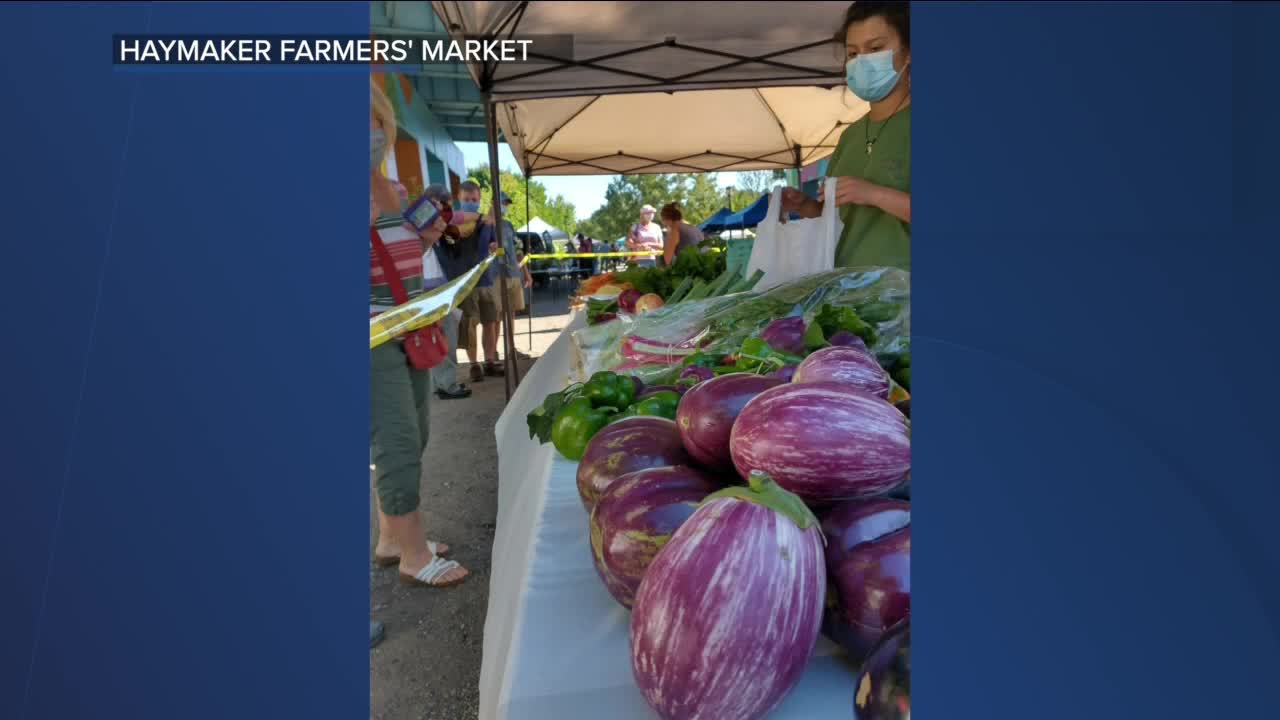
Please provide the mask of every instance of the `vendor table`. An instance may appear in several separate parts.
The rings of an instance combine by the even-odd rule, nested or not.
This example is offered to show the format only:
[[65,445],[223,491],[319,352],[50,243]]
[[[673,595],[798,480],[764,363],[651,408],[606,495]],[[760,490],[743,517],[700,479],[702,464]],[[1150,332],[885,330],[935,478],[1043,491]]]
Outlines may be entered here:
[[[629,613],[607,593],[592,564],[587,515],[577,495],[576,464],[558,455],[550,444],[543,445],[529,438],[525,417],[551,392],[564,388],[569,375],[572,355],[570,334],[586,324],[580,311],[522,381],[494,428],[499,451],[498,509],[480,680],[479,720],[653,720],[658,717],[648,706],[633,681],[628,640]],[[852,716],[854,669],[835,645],[822,637],[802,679],[769,720],[847,718]]]

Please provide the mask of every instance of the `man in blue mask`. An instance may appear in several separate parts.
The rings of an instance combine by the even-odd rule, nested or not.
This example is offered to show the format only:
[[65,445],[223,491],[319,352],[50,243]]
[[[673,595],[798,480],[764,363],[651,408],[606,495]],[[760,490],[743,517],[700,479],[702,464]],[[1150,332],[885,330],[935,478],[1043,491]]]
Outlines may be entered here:
[[849,7],[837,38],[846,50],[846,82],[851,96],[869,104],[868,113],[845,129],[828,164],[827,175],[837,179],[836,197],[814,199],[793,188],[784,189],[781,208],[811,218],[820,216],[825,202],[836,202],[844,228],[834,257],[836,267],[889,266],[910,270],[910,147],[911,63],[908,2],[860,0]]
[[492,209],[481,221],[478,244],[482,252],[496,253],[500,248],[503,255],[495,258],[482,282],[487,285],[483,290],[477,289],[481,294],[481,304],[487,301],[493,305],[498,316],[491,324],[485,324],[483,334],[484,352],[486,361],[483,370],[486,375],[502,375],[505,371],[502,365],[497,362],[497,348],[500,330],[503,286],[502,277],[506,278],[505,286],[508,294],[507,300],[514,312],[518,312],[524,305],[523,290],[526,277],[518,261],[515,243],[516,236],[514,227],[506,218],[506,209],[510,206],[511,198],[502,192],[500,198],[504,211],[501,231],[496,229]]
[[[469,180],[460,184],[455,222],[462,236],[455,244],[442,246],[439,258],[446,276],[450,280],[462,275],[480,263],[488,254],[488,244],[481,245],[479,215],[481,191],[477,183]],[[485,380],[486,373],[478,361],[478,346],[481,342],[481,329],[488,325],[496,329],[498,318],[497,306],[493,302],[494,295],[487,289],[492,283],[487,272],[480,277],[477,287],[461,304],[462,318],[458,331],[458,344],[465,349],[470,366],[470,378],[473,383]],[[485,357],[490,367],[497,366],[495,354]]]

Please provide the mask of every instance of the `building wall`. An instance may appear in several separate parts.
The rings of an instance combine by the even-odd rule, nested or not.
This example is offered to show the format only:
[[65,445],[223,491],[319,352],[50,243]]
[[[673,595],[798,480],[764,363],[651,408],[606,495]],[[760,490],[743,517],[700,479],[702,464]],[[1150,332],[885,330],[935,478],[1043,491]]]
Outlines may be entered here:
[[425,182],[423,166],[420,160],[421,150],[417,141],[410,138],[401,138],[396,141],[394,148],[394,154],[396,158],[397,180],[403,184],[410,192],[410,201],[416,200],[417,196],[430,183]]

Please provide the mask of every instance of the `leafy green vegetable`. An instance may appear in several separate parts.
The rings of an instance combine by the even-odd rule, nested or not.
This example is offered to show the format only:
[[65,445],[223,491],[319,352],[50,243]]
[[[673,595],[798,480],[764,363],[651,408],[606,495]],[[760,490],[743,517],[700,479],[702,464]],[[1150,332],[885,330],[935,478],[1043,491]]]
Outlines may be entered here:
[[828,344],[822,326],[817,322],[810,322],[807,327],[803,337],[803,343],[806,350],[810,352],[823,348]]
[[861,319],[868,323],[875,324],[891,321],[899,314],[901,307],[895,303],[873,301],[854,308]]
[[693,279],[687,276],[682,279],[680,283],[670,296],[665,301],[667,305],[673,304],[679,302],[688,292],[693,286]]
[[733,269],[727,269],[712,281],[707,292],[707,297],[712,297],[724,294],[725,288],[735,280],[737,276],[737,271]]
[[838,307],[828,304],[821,307],[815,318],[815,322],[821,325],[823,332],[829,337],[841,330],[846,330],[861,338],[868,347],[872,347],[876,340],[876,330],[861,318],[851,307]]
[[763,270],[757,270],[749,277],[740,279],[729,288],[724,294],[732,294],[749,291],[763,278],[764,274]]
[[703,298],[709,288],[708,284],[703,279],[697,279],[692,288],[683,299],[687,300],[695,300]]
[[699,351],[687,356],[682,362],[681,367],[687,367],[696,365],[705,367],[714,368],[721,365],[724,360],[724,356],[710,354]]
[[610,298],[589,298],[586,306],[586,310],[588,317],[611,312],[616,313],[619,307],[617,297]]
[[737,357],[737,371],[758,373],[771,372],[787,365],[795,365],[803,361],[802,357],[775,350],[768,345],[762,338],[754,337],[746,339]]
[[617,283],[627,283],[643,294],[654,293],[670,301],[681,281],[686,278],[699,279],[709,282],[725,271],[725,253],[701,253],[695,248],[685,248],[678,253],[670,267],[655,267],[649,268],[636,266],[615,274],[613,281]]
[[548,395],[541,406],[527,415],[527,422],[531,439],[537,438],[541,444],[550,443],[554,419],[557,413],[564,405],[580,396],[583,388],[583,384],[574,384],[559,392]]

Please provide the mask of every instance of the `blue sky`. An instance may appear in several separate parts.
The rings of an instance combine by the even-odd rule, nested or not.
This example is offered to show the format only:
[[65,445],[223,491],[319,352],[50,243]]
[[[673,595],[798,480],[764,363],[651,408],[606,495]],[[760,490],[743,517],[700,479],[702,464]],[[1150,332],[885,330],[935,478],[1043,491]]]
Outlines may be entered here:
[[[578,220],[584,220],[603,204],[606,190],[614,175],[576,176],[534,176],[534,179],[543,184],[551,196],[559,194],[574,205]],[[464,155],[466,166],[471,168],[488,163],[488,145],[483,143],[458,142],[457,145]],[[519,167],[507,144],[499,143],[499,162],[501,169],[519,173]],[[736,172],[718,173],[718,180],[721,187],[732,187],[736,181]]]

